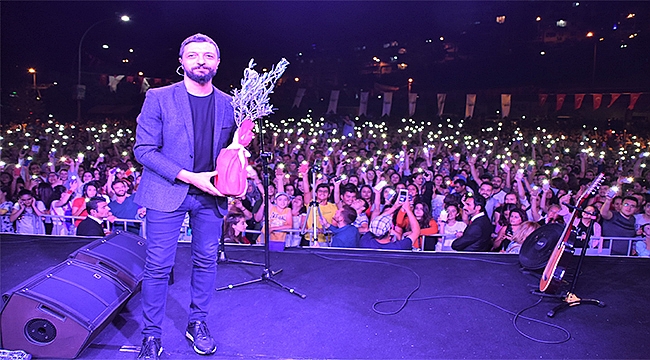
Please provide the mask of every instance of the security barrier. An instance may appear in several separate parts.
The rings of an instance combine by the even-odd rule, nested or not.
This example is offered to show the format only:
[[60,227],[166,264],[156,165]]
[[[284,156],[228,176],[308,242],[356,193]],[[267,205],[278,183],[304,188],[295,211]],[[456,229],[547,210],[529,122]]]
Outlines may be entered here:
[[[644,239],[641,237],[636,237],[632,238],[624,237],[592,237],[591,241],[598,241],[598,246],[588,248],[586,256],[607,256],[611,255],[628,256],[633,253],[634,243]],[[419,249],[413,249],[419,251],[428,250],[432,250],[426,243],[442,239],[442,246],[437,247],[436,251],[449,252],[453,252],[453,250],[449,250],[451,244],[455,238],[450,235],[435,234],[424,236]],[[130,219],[119,219],[117,218],[112,221],[122,223],[123,230],[126,231],[129,224],[140,224],[140,236],[146,238],[146,223],[144,220]],[[191,242],[191,229],[188,224],[184,223],[181,228],[179,235],[179,242]],[[81,216],[44,215],[43,218],[49,218],[55,220],[81,220],[85,218]],[[612,244],[626,242],[626,254],[612,254]],[[295,229],[284,229],[277,232],[290,233],[301,233],[301,230]],[[103,228],[107,230],[111,228],[109,220],[103,220]],[[246,234],[262,234],[261,230],[246,230]],[[582,248],[576,248],[575,254],[580,255]],[[70,235],[76,235],[72,230]],[[70,228],[76,230],[72,224]],[[604,245],[600,246],[601,242]]]

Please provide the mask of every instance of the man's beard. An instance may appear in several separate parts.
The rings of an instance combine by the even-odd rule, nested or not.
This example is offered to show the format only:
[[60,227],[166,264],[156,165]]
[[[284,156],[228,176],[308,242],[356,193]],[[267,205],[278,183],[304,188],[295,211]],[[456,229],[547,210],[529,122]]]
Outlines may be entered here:
[[[190,70],[186,69],[183,65],[183,69],[188,78],[202,85],[211,82],[212,78],[216,75],[217,69],[215,68],[212,69],[204,66],[199,66],[194,68]],[[197,74],[192,71],[200,68],[209,70],[204,74]]]

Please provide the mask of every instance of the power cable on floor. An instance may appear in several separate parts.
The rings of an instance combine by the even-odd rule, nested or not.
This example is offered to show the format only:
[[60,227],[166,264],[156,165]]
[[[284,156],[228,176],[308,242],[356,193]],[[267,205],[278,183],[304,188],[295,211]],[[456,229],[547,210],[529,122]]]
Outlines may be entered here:
[[[535,342],[546,344],[560,344],[570,340],[571,336],[570,332],[566,329],[560,326],[541,320],[521,315],[526,311],[540,304],[543,298],[542,297],[533,304],[522,309],[516,312],[509,310],[491,302],[477,297],[461,295],[442,295],[419,298],[413,298],[413,295],[421,288],[421,277],[410,267],[379,260],[375,260],[352,258],[334,258],[317,253],[312,251],[311,253],[323,259],[334,261],[350,261],[388,265],[404,269],[410,271],[415,277],[417,281],[417,285],[410,291],[406,297],[397,299],[385,299],[376,301],[372,306],[372,310],[378,314],[383,315],[395,315],[402,311],[410,301],[422,301],[442,299],[461,299],[477,301],[486,304],[506,313],[514,316],[512,320],[513,326],[518,333],[526,338]],[[564,338],[559,340],[547,340],[536,338],[523,332],[516,323],[519,318],[557,329],[564,333]],[[516,263],[504,262],[498,262],[489,260],[458,256],[454,256],[455,259],[479,261],[500,265],[513,265]],[[399,302],[399,307],[393,311],[382,311],[377,308],[380,304]]]

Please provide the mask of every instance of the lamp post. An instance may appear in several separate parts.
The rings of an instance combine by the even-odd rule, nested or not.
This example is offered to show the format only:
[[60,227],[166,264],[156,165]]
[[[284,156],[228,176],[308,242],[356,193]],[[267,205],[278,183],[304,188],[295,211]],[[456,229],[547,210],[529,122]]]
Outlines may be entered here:
[[29,68],[27,72],[33,75],[33,88],[35,91],[37,86],[36,79],[36,73],[37,73],[35,68]]
[[[593,57],[592,76],[592,86],[595,85],[595,78],[597,59],[597,48],[598,42],[605,40],[602,37],[598,39],[594,39]],[[586,35],[587,38],[591,38],[595,36],[593,32],[589,31]]]
[[411,91],[413,80],[414,79],[410,78],[408,80],[408,92],[410,95]]
[[40,100],[41,97],[40,90],[37,85],[36,76],[37,72],[35,68],[29,68],[28,71],[29,74],[32,74],[33,78],[33,89],[36,94],[36,99],[39,100]]
[[[82,49],[82,45],[85,38],[89,31],[97,25],[104,22],[109,21],[115,19],[113,17],[101,20],[93,24],[85,31],[80,40],[78,50],[78,78],[75,96],[77,101],[77,120],[80,121],[81,119],[81,100],[85,98],[85,86],[81,84],[81,67]],[[130,17],[126,15],[122,15],[119,20],[126,22],[130,21]]]

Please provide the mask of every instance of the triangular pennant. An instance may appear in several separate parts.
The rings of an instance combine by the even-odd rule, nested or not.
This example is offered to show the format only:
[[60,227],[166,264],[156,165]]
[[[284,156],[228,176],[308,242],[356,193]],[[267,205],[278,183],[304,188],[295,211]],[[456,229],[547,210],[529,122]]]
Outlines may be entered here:
[[593,100],[593,109],[596,110],[600,108],[602,101],[602,94],[592,94]]
[[633,93],[631,94],[630,95],[630,103],[627,109],[629,110],[633,110],[635,106],[635,105],[639,98],[641,94],[642,93]]
[[581,108],[585,95],[586,94],[575,94],[574,97],[575,100],[574,105],[574,109],[576,109],[576,110]]
[[613,104],[620,96],[622,94],[618,93],[612,93],[611,96],[612,96],[609,104],[607,107],[608,108],[610,108]]
[[562,108],[566,95],[567,94],[557,94],[556,97],[556,111],[558,111]]

